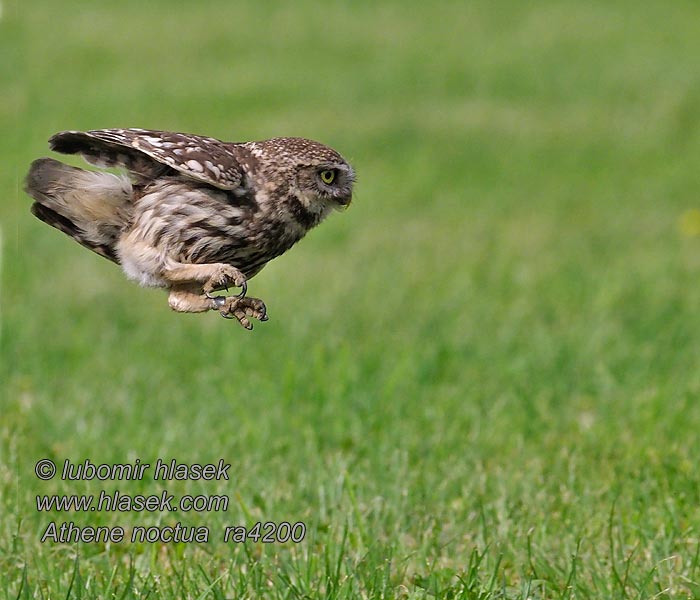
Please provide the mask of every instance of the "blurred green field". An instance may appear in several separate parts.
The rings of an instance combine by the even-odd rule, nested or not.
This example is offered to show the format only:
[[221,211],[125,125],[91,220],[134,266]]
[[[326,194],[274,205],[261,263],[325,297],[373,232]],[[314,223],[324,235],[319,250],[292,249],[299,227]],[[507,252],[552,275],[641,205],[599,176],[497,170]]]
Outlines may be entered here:
[[[700,342],[700,5],[695,2],[452,1],[420,2],[104,2],[4,0],[0,22],[0,215],[1,219],[0,598],[467,598],[700,598],[700,377],[698,346]],[[332,218],[250,282],[250,295],[266,299],[271,319],[249,332],[214,315],[171,314],[164,293],[127,284],[119,269],[31,217],[21,183],[31,159],[47,154],[46,138],[58,130],[128,126],[189,131],[237,141],[295,134],[329,143],[352,162],[359,176],[352,209]],[[109,463],[176,459],[184,463],[230,462],[230,482],[39,482],[33,471],[41,458]],[[102,489],[132,494],[227,494],[232,501],[227,512],[191,513],[36,512],[36,494],[98,494]],[[96,526],[183,525],[209,527],[209,543],[59,544],[38,541],[50,521]],[[222,543],[223,528],[258,521],[304,521],[308,533],[301,544]]]

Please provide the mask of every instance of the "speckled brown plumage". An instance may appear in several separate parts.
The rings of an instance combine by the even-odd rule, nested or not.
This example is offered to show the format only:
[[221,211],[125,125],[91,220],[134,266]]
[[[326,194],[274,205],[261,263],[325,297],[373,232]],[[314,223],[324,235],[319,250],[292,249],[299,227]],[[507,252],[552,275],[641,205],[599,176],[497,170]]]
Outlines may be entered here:
[[[304,138],[277,138],[255,142],[231,143],[196,135],[138,129],[108,129],[83,132],[68,131],[55,134],[48,143],[57,152],[82,155],[89,163],[102,167],[120,167],[127,171],[129,177],[75,168],[46,157],[33,162],[26,180],[26,190],[35,200],[31,210],[37,217],[70,236],[84,246],[121,265],[127,276],[143,285],[168,288],[170,307],[180,312],[220,311],[223,316],[237,319],[245,328],[251,328],[248,317],[267,320],[266,306],[260,300],[246,296],[247,282],[270,261],[286,251],[326,217],[332,209],[350,205],[355,176],[352,168],[334,149]],[[214,292],[231,286],[243,288],[238,296],[212,296]]]

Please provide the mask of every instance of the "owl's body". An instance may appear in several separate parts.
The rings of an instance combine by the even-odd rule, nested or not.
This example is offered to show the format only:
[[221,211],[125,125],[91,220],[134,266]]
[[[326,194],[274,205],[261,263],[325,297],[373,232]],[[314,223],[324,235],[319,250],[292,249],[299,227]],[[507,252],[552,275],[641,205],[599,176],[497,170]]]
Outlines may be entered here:
[[[245,297],[246,282],[263,268],[267,262],[286,251],[326,217],[333,208],[346,207],[351,202],[354,171],[337,152],[319,143],[299,138],[276,138],[259,142],[227,143],[211,138],[184,134],[134,129],[115,129],[84,132],[61,132],[50,139],[51,148],[59,152],[82,155],[88,162],[103,167],[123,167],[130,177],[80,169],[46,158],[34,161],[27,178],[27,192],[36,200],[31,209],[35,215],[97,253],[121,265],[127,276],[143,285],[170,289],[170,307],[187,313],[218,309],[224,316],[236,318],[249,329],[248,316],[266,320],[266,308],[259,299]],[[244,288],[240,296],[214,296],[210,294],[231,285]]]

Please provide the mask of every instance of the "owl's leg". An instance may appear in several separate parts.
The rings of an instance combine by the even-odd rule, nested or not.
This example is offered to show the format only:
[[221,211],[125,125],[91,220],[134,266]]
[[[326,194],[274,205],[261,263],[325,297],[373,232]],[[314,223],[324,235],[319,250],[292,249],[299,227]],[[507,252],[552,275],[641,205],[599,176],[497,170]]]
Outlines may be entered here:
[[204,264],[169,263],[160,275],[168,282],[174,284],[190,283],[194,282],[203,283],[203,290],[206,296],[211,298],[212,292],[228,288],[229,285],[242,288],[241,292],[238,297],[243,298],[247,291],[247,281],[245,275],[239,270],[231,265],[220,263]]
[[209,310],[218,310],[224,318],[236,318],[243,327],[250,330],[252,325],[247,317],[252,317],[261,321],[268,321],[265,304],[261,300],[250,297],[241,298],[237,296],[223,297],[225,296],[209,297],[201,293],[201,287],[196,284],[183,284],[171,287],[168,300],[171,308],[178,312],[205,312]]
[[192,313],[203,312],[216,309],[215,303],[200,292],[198,286],[186,285],[178,285],[170,288],[168,302],[171,309],[177,312],[188,312]]

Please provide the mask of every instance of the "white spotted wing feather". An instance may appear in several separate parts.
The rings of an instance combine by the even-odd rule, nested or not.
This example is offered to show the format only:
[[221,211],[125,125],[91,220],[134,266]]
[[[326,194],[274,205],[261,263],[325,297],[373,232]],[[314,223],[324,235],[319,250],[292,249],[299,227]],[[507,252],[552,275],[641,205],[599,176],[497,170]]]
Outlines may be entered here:
[[53,136],[49,141],[53,150],[65,153],[80,153],[88,161],[101,166],[123,166],[138,171],[134,154],[141,154],[193,178],[221,189],[230,190],[237,188],[241,183],[243,173],[230,144],[214,138],[187,134],[131,128],[129,129],[103,129],[84,132],[74,131],[64,131]]

